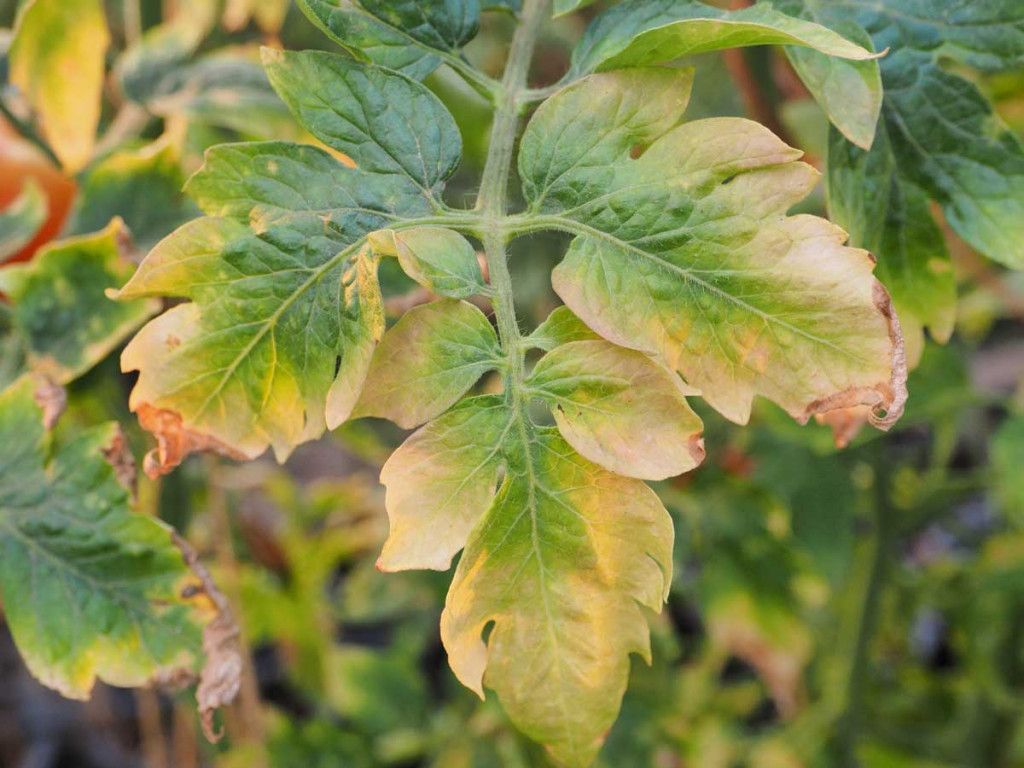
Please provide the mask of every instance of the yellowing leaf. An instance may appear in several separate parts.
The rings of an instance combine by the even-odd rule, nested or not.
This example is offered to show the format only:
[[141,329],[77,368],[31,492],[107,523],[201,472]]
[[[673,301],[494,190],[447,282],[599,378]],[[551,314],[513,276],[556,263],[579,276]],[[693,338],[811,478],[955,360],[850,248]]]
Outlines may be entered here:
[[498,366],[501,356],[496,333],[484,314],[473,305],[463,301],[443,300],[415,308],[404,315],[392,329],[387,332],[372,359],[362,395],[353,413],[354,417],[373,416],[388,418],[404,428],[411,428],[441,414],[462,397],[484,373]]
[[[553,430],[539,429],[508,450],[506,476],[490,510],[476,527],[460,560],[441,621],[441,633],[453,670],[463,683],[483,696],[484,686],[495,690],[506,712],[523,732],[546,745],[558,762],[578,766],[590,764],[616,716],[629,673],[629,653],[650,658],[648,628],[641,606],[659,611],[671,581],[672,522],[655,494],[640,481],[616,476],[581,458]],[[485,643],[482,634],[494,623]]]
[[643,479],[660,480],[687,472],[700,464],[704,457],[702,423],[686,402],[685,395],[695,393],[687,389],[675,373],[664,368],[643,354],[598,340],[573,342],[557,348],[542,358],[526,384],[551,403],[558,428],[564,438],[584,457],[615,473]]
[[59,383],[68,383],[87,371],[113,351],[132,332],[157,311],[158,305],[149,299],[117,304],[106,297],[105,291],[116,287],[132,273],[133,265],[121,251],[127,234],[121,221],[115,218],[102,232],[52,242],[43,248],[31,262],[0,268],[0,290],[12,297],[14,324],[26,342],[29,366]]
[[785,215],[817,183],[818,173],[796,159],[801,155],[758,124],[726,117],[679,124],[692,76],[689,71],[638,69],[594,75],[561,91],[538,110],[521,141],[520,171],[531,212],[549,225],[577,236],[552,277],[556,292],[588,326],[613,343],[662,357],[715,408],[734,421],[746,423],[754,395],[765,395],[803,423],[814,414],[861,404],[874,408],[873,423],[884,429],[900,417],[906,395],[903,341],[886,292],[872,276],[874,262],[868,253],[843,246],[846,234],[822,218]]
[[470,531],[487,510],[493,499],[503,458],[504,441],[512,423],[502,397],[484,396],[465,400],[447,413],[414,433],[386,462],[380,480],[387,487],[386,505],[392,525],[377,566],[387,571],[427,568],[444,571],[450,567],[452,557],[463,547]]
[[420,227],[399,232],[387,230],[372,234],[369,239],[371,246],[378,255],[396,257],[407,275],[432,292],[442,296],[460,299],[487,292],[474,248],[465,238],[451,230],[435,227]]
[[20,88],[39,117],[45,137],[69,174],[80,170],[90,161],[100,116],[106,50],[110,40],[101,0],[30,0],[19,13],[10,53],[10,77],[13,84]]
[[131,512],[127,491],[118,482],[114,465],[125,445],[116,424],[94,428],[61,446],[53,447],[43,429],[41,408],[34,402],[32,382],[24,378],[0,394],[0,597],[14,640],[32,673],[47,685],[72,698],[87,698],[97,677],[113,685],[136,686],[178,672],[195,670],[200,648],[201,607],[186,598],[197,586],[172,539],[172,532],[156,519]]

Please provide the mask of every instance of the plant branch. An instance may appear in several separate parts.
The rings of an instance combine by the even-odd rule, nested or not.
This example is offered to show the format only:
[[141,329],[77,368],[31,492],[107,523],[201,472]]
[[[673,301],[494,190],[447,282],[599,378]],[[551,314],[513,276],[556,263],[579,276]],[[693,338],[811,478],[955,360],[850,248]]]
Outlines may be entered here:
[[495,314],[503,351],[506,356],[505,384],[507,396],[514,399],[513,405],[517,410],[522,391],[524,360],[522,340],[514,305],[514,294],[508,266],[506,249],[510,234],[507,225],[508,189],[517,137],[527,89],[527,79],[534,50],[541,28],[550,16],[551,0],[526,0],[519,25],[515,33],[502,82],[476,209],[482,216],[482,240],[494,295]]

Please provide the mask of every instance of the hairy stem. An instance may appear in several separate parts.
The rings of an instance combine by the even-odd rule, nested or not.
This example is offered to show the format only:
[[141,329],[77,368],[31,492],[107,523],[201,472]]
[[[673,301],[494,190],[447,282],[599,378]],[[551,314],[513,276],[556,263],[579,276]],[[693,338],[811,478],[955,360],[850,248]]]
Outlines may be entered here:
[[506,356],[505,386],[507,395],[517,404],[523,390],[523,346],[514,304],[514,294],[507,262],[507,245],[510,235],[506,220],[508,204],[508,189],[522,109],[526,101],[528,73],[538,35],[551,13],[551,0],[525,0],[521,22],[515,33],[501,86],[490,139],[489,149],[477,203],[477,210],[482,216],[482,240],[494,295],[494,307],[502,348]]

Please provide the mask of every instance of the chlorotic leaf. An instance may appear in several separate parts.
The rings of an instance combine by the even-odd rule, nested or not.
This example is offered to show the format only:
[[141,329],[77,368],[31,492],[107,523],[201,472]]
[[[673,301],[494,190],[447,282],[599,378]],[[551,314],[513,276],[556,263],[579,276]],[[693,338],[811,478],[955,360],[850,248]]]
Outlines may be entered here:
[[113,685],[134,686],[196,668],[200,650],[202,607],[182,595],[195,594],[195,581],[172,540],[172,532],[156,519],[131,512],[128,493],[119,483],[114,465],[125,445],[116,424],[91,429],[62,446],[53,447],[42,426],[42,409],[34,402],[32,382],[24,378],[0,394],[0,593],[8,626],[31,672],[43,683],[72,698],[87,699],[97,677]]
[[76,172],[85,166],[91,157],[100,116],[106,50],[110,42],[102,0],[31,0],[20,9],[9,55],[11,82],[22,91],[38,115],[45,137],[67,171]]
[[586,458],[617,474],[649,480],[660,480],[687,472],[700,464],[704,457],[701,421],[686,402],[685,395],[692,394],[677,376],[642,353],[626,349],[599,340],[573,342],[555,349],[542,358],[526,384],[551,404],[559,430],[568,443]]
[[566,306],[560,306],[551,312],[547,319],[530,335],[529,340],[530,344],[539,349],[550,351],[561,345],[577,341],[586,341],[599,340],[601,337],[590,329]]
[[462,299],[487,292],[476,251],[466,239],[454,231],[437,227],[420,227],[397,232],[388,229],[370,235],[369,242],[375,253],[381,256],[396,257],[407,275],[436,295]]
[[361,170],[392,174],[404,174],[430,191],[453,174],[461,156],[461,138],[453,118],[437,97],[420,84],[404,76],[333,54],[318,52],[285,52],[264,48],[264,61],[271,83],[302,125],[329,146],[351,157]]
[[122,222],[116,219],[101,232],[54,242],[43,248],[30,263],[0,268],[0,291],[8,294],[13,302],[13,320],[27,347],[30,367],[59,383],[67,383],[84,373],[105,357],[157,310],[158,305],[148,299],[119,304],[107,298],[105,292],[121,283],[131,275],[133,266],[121,249],[126,235]]
[[[347,167],[317,148],[277,142],[219,146],[209,151],[206,163],[187,187],[208,217],[189,222],[157,245],[119,295],[123,298],[170,295],[188,299],[144,327],[124,352],[122,367],[141,372],[130,403],[160,442],[146,470],[154,474],[171,470],[190,450],[215,450],[233,456],[255,457],[271,446],[281,460],[296,446],[347,420],[358,398],[385,321],[377,275],[377,258],[367,244],[368,236],[377,230],[416,226],[434,210],[425,190],[403,172],[378,173]],[[381,99],[380,91],[371,91],[369,98]]]
[[147,250],[178,226],[196,215],[199,211],[185,197],[181,190],[184,180],[176,150],[170,143],[158,142],[144,147],[117,151],[94,165],[88,170],[82,183],[69,226],[71,234],[92,232],[102,228],[115,216],[122,216],[138,248]]
[[441,414],[462,397],[484,373],[497,367],[501,360],[501,352],[493,326],[479,309],[466,302],[447,299],[416,307],[408,312],[386,333],[373,357],[362,395],[353,413],[354,417],[373,416],[388,418],[404,428],[412,428]]
[[314,24],[351,54],[400,72],[418,80],[432,73],[445,57],[453,54],[475,35],[478,27],[480,8],[477,0],[431,0],[427,2],[366,0],[360,3],[353,0],[298,0],[298,4]]
[[766,396],[802,422],[818,413],[862,404],[874,408],[873,423],[885,429],[900,417],[906,397],[903,341],[885,289],[872,277],[873,261],[866,252],[844,247],[845,232],[826,221],[809,215],[785,215],[817,183],[818,173],[796,160],[800,155],[761,126],[742,119],[722,118],[679,124],[693,74],[684,70],[639,69],[594,75],[559,92],[538,110],[522,138],[519,170],[531,212],[550,226],[576,235],[563,262],[554,270],[553,283],[561,298],[588,326],[615,344],[661,357],[723,415],[745,424],[755,395]]
[[505,451],[506,476],[490,509],[473,531],[458,566],[441,619],[441,633],[454,673],[465,685],[483,696],[485,686],[494,690],[511,719],[524,733],[546,745],[558,763],[574,766],[589,765],[616,716],[627,681],[631,652],[650,659],[648,628],[641,606],[659,611],[671,581],[672,521],[655,494],[643,482],[613,475],[577,455],[554,430],[538,429],[512,442]]
[[6,208],[0,212],[0,263],[17,252],[34,238],[46,219],[48,210],[46,197],[36,182],[29,179],[16,199]]
[[601,14],[590,25],[574,51],[569,77],[577,77],[596,71],[605,71],[634,66],[663,63],[685,56],[728,48],[762,45],[787,45],[807,47],[827,55],[853,60],[871,60],[876,54],[846,39],[826,27],[781,13],[768,4],[760,4],[736,11],[725,11],[694,0],[625,0]]
[[378,565],[385,571],[420,569],[448,570],[454,555],[464,546],[471,530],[486,512],[494,496],[503,459],[502,449],[511,423],[503,398],[496,396],[482,396],[464,400],[447,413],[418,430],[397,449],[384,466],[380,479],[387,489],[386,504],[391,525]]

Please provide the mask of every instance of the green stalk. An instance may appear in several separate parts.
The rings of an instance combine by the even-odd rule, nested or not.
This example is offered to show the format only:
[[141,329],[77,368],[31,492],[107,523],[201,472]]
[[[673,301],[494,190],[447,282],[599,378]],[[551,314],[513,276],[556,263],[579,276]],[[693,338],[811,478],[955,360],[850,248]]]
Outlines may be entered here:
[[494,295],[494,308],[502,349],[506,357],[505,384],[506,394],[514,408],[518,408],[523,391],[524,353],[522,340],[514,305],[514,294],[507,262],[507,244],[511,235],[507,220],[508,208],[508,190],[516,141],[519,132],[522,109],[527,100],[527,78],[535,46],[543,24],[550,18],[551,0],[525,0],[519,27],[515,33],[500,90],[491,133],[489,149],[476,208],[482,217],[482,240]]

